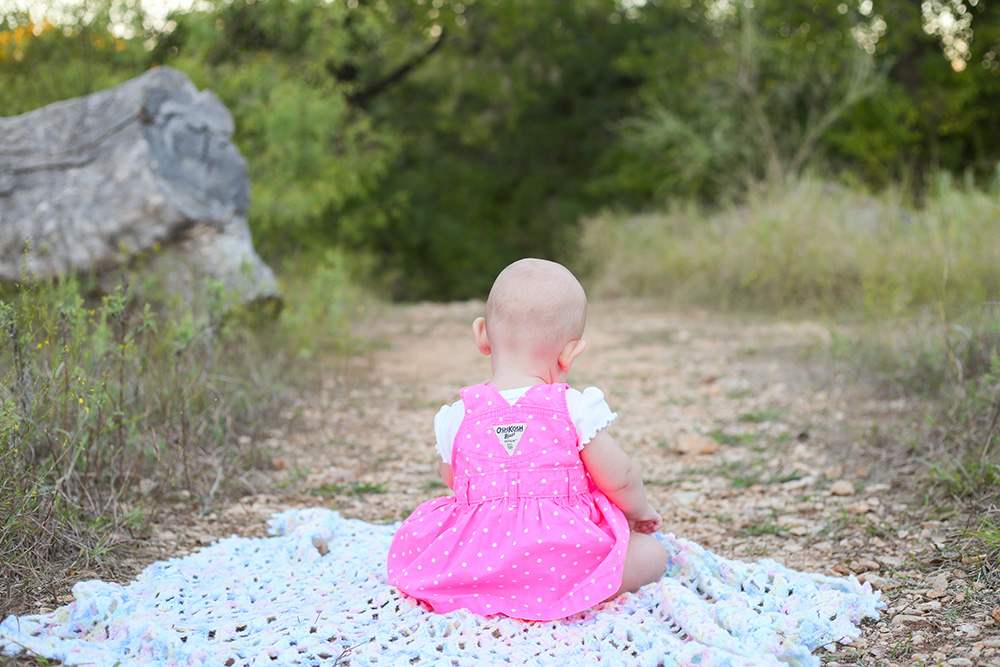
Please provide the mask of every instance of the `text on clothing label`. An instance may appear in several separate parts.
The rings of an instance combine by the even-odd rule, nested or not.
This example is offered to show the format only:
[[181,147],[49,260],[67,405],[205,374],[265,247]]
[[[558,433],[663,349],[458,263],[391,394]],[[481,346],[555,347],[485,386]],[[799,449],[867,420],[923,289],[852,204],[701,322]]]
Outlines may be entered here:
[[499,442],[512,457],[526,428],[526,424],[522,423],[520,424],[505,424],[492,426]]

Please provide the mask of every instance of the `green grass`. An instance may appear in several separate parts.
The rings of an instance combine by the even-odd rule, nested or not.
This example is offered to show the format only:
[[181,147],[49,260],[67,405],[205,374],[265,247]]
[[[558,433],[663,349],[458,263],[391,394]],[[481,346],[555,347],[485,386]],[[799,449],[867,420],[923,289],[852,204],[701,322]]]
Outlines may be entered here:
[[360,482],[359,481],[343,484],[338,483],[328,484],[311,491],[312,495],[337,495],[362,496],[372,494],[383,494],[388,492],[384,485],[380,483]]
[[445,490],[448,488],[442,480],[434,478],[425,482],[422,486],[422,491],[425,493],[432,493]]
[[[946,407],[930,417],[928,421],[932,429],[929,437],[910,442],[909,450],[924,460],[930,481],[941,491],[974,512],[984,511],[1000,504],[1000,356],[993,342],[987,369],[978,368],[975,375],[966,374],[952,378],[952,392],[944,403]],[[968,367],[955,366],[969,373],[974,372]]]
[[995,505],[990,510],[983,513],[979,518],[978,526],[965,532],[960,554],[965,561],[975,565],[979,570],[977,578],[986,587],[981,591],[976,591],[971,599],[985,599],[989,597],[993,605],[1000,604],[1000,546],[1000,512]]
[[833,329],[830,351],[835,360],[843,362],[867,379],[874,379],[884,391],[898,395],[936,399],[962,388],[967,383],[990,372],[993,354],[1000,345],[1000,309],[987,305],[945,313],[941,305],[915,312],[903,317],[883,318]]
[[760,423],[777,421],[782,415],[781,411],[773,410],[761,410],[763,411],[758,411],[746,413],[740,416],[740,421],[754,423]]
[[764,479],[763,462],[759,460],[752,461],[727,461],[720,464],[712,470],[714,472],[730,480],[734,488],[745,488],[761,483]]
[[756,436],[752,434],[744,433],[732,435],[727,434],[720,429],[715,429],[706,434],[721,444],[726,445],[747,445],[751,444],[756,440]]
[[765,518],[750,524],[738,531],[738,535],[745,536],[782,535],[786,531],[775,522],[776,514],[772,512],[772,514]]

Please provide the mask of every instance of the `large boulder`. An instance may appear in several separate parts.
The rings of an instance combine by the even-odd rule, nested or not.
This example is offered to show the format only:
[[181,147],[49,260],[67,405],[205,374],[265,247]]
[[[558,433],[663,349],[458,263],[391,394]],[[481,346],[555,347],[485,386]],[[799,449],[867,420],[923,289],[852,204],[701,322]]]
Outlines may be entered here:
[[19,116],[0,118],[0,281],[17,281],[25,272],[43,277],[72,273],[89,273],[106,282],[120,279],[122,270],[142,272],[142,283],[162,290],[165,296],[196,298],[206,282],[223,285],[233,302],[275,298],[278,287],[273,272],[255,252],[247,222],[250,188],[246,164],[232,140],[234,126],[231,114],[212,91],[199,91],[183,73],[161,66],[112,89],[56,103]]

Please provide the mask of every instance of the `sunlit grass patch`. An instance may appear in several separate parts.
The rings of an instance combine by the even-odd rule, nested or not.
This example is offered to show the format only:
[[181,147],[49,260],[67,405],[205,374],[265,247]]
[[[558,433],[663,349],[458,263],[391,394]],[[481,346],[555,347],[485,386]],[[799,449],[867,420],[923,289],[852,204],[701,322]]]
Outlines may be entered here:
[[665,212],[637,215],[608,212],[583,222],[580,265],[587,270],[592,291],[600,295],[655,295],[679,302],[733,309],[796,312],[826,315],[866,313],[882,317],[908,313],[928,304],[945,303],[949,310],[996,299],[1000,276],[1000,204],[996,195],[959,189],[943,178],[921,209],[908,206],[897,191],[871,195],[816,180],[801,180],[780,191],[763,193],[740,205],[712,211],[692,204],[676,204]]

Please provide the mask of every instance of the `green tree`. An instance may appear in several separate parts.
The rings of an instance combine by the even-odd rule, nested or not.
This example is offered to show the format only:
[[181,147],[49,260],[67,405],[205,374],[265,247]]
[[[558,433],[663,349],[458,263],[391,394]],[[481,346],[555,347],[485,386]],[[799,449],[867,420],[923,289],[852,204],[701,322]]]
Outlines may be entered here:
[[25,12],[6,12],[0,20],[0,113],[10,114],[119,83],[158,63],[177,67],[220,96],[236,119],[236,140],[248,161],[253,185],[250,221],[259,248],[272,262],[336,246],[352,255],[397,299],[483,296],[496,272],[509,261],[528,254],[563,259],[572,251],[577,220],[604,207],[656,207],[673,198],[695,198],[707,203],[739,198],[758,183],[780,183],[808,171],[838,174],[876,188],[904,178],[921,188],[926,173],[940,169],[997,179],[1000,143],[1000,6],[980,0],[797,0],[765,3],[746,0],[565,0],[215,0],[198,10],[174,13],[164,30],[154,33],[134,0],[86,0],[65,25],[28,25]]
[[940,170],[971,173],[982,181],[996,178],[1000,154],[1000,9],[995,3],[939,1],[922,3],[911,0],[881,0],[876,7],[884,27],[875,49],[876,56],[888,72],[888,83],[850,113],[829,139],[834,159],[842,169],[858,170],[866,181],[878,186],[900,179],[910,181],[918,193],[924,187],[927,174]]
[[497,271],[512,259],[530,254],[559,258],[566,254],[575,220],[605,203],[587,184],[599,174],[603,152],[614,139],[611,124],[627,110],[637,81],[611,67],[635,34],[636,23],[624,20],[614,0],[568,2],[490,0],[473,3],[437,3],[444,45],[420,70],[371,106],[378,124],[393,124],[403,138],[402,151],[388,178],[369,201],[363,201],[338,222],[337,235],[346,245],[376,256],[393,294],[400,298],[459,298],[484,295]]
[[871,54],[865,49],[864,36],[873,33],[872,18],[835,2],[750,3],[694,3],[681,13],[673,3],[654,1],[642,8],[648,33],[618,65],[635,77],[652,71],[642,86],[640,111],[620,123],[620,142],[609,154],[611,179],[606,182],[609,190],[620,189],[654,201],[681,195],[710,200],[737,194],[754,182],[780,183],[822,163],[825,134],[860,102],[878,90],[883,78]]
[[87,94],[118,84],[144,71],[152,61],[142,42],[150,35],[143,26],[145,16],[140,7],[122,6],[110,0],[82,0],[66,7],[67,14],[59,24],[47,19],[34,18],[25,10],[10,6],[0,11],[0,92],[0,116],[18,115],[56,101]]
[[400,79],[434,47],[435,39],[427,35],[428,23],[424,15],[414,11],[415,3],[330,3],[319,0],[240,0],[218,3],[205,11],[174,14],[170,32],[159,41],[153,53],[157,59],[186,71],[200,87],[211,87],[235,114],[238,143],[249,163],[253,187],[251,222],[258,243],[271,258],[312,246],[333,242],[331,231],[346,209],[358,201],[366,201],[396,160],[400,138],[392,123],[375,124],[367,108],[373,98]]

